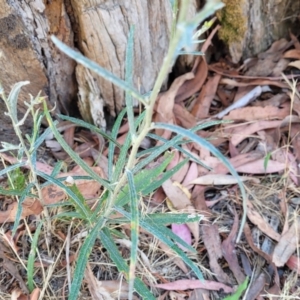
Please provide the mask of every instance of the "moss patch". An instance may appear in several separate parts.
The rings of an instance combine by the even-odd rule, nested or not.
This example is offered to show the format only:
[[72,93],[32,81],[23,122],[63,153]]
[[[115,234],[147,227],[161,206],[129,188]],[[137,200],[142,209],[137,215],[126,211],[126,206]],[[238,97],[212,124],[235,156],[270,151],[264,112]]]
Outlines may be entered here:
[[219,31],[219,38],[228,44],[230,44],[233,42],[237,42],[241,41],[244,37],[245,33],[247,29],[247,23],[245,14],[243,10],[243,6],[245,5],[245,0],[223,0],[225,7],[221,10],[217,12],[217,16],[222,26],[222,27]]

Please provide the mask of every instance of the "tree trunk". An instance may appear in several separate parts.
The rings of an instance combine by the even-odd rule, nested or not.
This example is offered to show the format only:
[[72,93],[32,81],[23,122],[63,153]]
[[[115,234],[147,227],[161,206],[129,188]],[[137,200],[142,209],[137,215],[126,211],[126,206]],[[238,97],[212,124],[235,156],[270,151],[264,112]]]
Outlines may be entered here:
[[[0,81],[7,93],[15,82],[30,80],[30,85],[23,88],[19,103],[19,110],[24,113],[26,109],[24,101],[28,100],[28,93],[36,96],[40,90],[48,99],[49,105],[56,106],[58,111],[69,114],[78,106],[84,118],[100,127],[106,128],[105,114],[115,116],[120,110],[124,102],[124,92],[76,63],[58,50],[50,40],[51,35],[55,35],[66,44],[77,49],[90,58],[119,77],[124,78],[125,53],[130,25],[135,25],[134,58],[134,85],[143,93],[149,92],[152,88],[168,47],[171,33],[172,9],[170,0],[151,1],[143,0],[43,0],[0,0]],[[228,8],[217,14],[223,26],[219,36],[228,42],[231,53],[235,61],[256,54],[265,49],[275,40],[287,34],[293,19],[291,13],[300,12],[299,1],[293,1],[288,7],[289,0],[265,0],[262,5],[260,0],[224,0]],[[191,0],[190,15],[194,14],[199,7],[200,0]],[[233,27],[238,34],[232,38],[226,31],[226,25]],[[181,57],[181,64],[192,64],[193,60]],[[4,114],[0,113],[0,120],[4,121]]]
[[228,46],[233,61],[237,63],[241,59],[252,57],[268,49],[273,42],[281,38],[289,38],[289,32],[293,32],[297,37],[299,34],[299,29],[300,21],[299,17],[300,11],[300,1],[278,0],[223,0],[226,6],[222,11],[217,13],[222,26],[222,28],[219,33],[220,38],[224,40]]

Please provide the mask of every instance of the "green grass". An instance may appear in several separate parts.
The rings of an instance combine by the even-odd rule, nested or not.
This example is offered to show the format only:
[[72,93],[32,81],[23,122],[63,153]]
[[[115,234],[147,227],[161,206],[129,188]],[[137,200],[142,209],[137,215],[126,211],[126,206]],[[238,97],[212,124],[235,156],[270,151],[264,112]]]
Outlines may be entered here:
[[[106,250],[111,260],[129,283],[129,300],[135,291],[144,299],[155,299],[155,297],[143,280],[135,275],[139,245],[139,229],[142,228],[170,247],[190,268],[199,279],[204,278],[198,266],[178,247],[178,243],[195,253],[194,249],[175,235],[166,225],[173,223],[199,222],[201,217],[197,215],[192,217],[187,214],[169,214],[151,213],[143,215],[140,210],[142,198],[150,195],[175,173],[189,160],[195,161],[195,158],[180,146],[185,143],[187,138],[191,141],[198,143],[209,150],[223,162],[234,176],[238,177],[236,172],[224,156],[207,141],[198,137],[195,133],[201,126],[195,128],[191,130],[185,130],[176,126],[165,124],[152,124],[153,107],[158,94],[171,66],[183,49],[189,48],[196,27],[218,9],[222,7],[221,1],[209,1],[203,9],[191,20],[186,21],[186,15],[189,1],[185,1],[181,7],[168,52],[151,93],[146,96],[140,94],[133,86],[133,54],[134,27],[130,30],[126,55],[126,69],[125,80],[118,78],[77,52],[68,47],[56,38],[52,36],[52,40],[58,48],[76,61],[124,90],[126,94],[126,109],[120,113],[114,125],[110,136],[94,126],[77,119],[65,116],[60,117],[96,132],[106,138],[109,144],[108,161],[108,180],[103,179],[90,168],[68,145],[58,131],[47,107],[44,101],[44,111],[40,113],[34,109],[36,103],[43,101],[41,97],[31,98],[27,114],[32,114],[34,124],[32,136],[26,138],[31,145],[27,147],[20,128],[23,121],[17,120],[17,102],[20,89],[28,82],[21,82],[15,85],[7,98],[2,89],[1,96],[4,100],[8,108],[8,112],[20,141],[20,146],[6,145],[6,151],[13,147],[18,150],[18,157],[25,155],[31,168],[29,176],[25,179],[20,171],[21,164],[4,169],[1,174],[10,174],[14,185],[5,193],[22,190],[21,194],[14,192],[19,197],[18,216],[22,210],[22,202],[29,194],[36,194],[41,198],[41,186],[37,177],[44,179],[45,184],[53,184],[61,187],[68,196],[68,201],[61,203],[60,208],[71,207],[71,211],[60,213],[57,217],[62,220],[76,219],[88,232],[79,250],[72,276],[69,298],[73,300],[79,297],[85,270],[91,252],[97,240]],[[89,207],[76,185],[66,185],[54,176],[59,172],[60,166],[58,165],[52,175],[48,175],[36,170],[36,153],[37,149],[45,139],[46,134],[39,135],[41,120],[44,116],[47,120],[50,128],[56,139],[76,164],[86,171],[90,179],[101,183],[103,192],[94,211]],[[125,224],[130,222],[131,230],[131,251],[129,262],[120,253],[114,237],[116,233],[115,224]],[[140,155],[138,151],[143,140],[147,135],[161,139],[150,132],[157,127],[173,131],[176,135],[170,140],[161,145],[145,151]],[[30,256],[27,263],[28,286],[31,291],[34,287],[34,271],[33,267],[38,239],[43,225],[39,225],[32,239]],[[172,159],[172,154],[167,150],[176,148],[188,157],[173,169],[166,171],[166,167]],[[124,144],[120,145],[116,139],[122,120],[126,114],[129,122],[129,133]],[[135,121],[133,113],[133,97],[141,102],[144,107],[144,111]],[[156,160],[163,155],[164,159],[159,165],[151,169],[144,168],[150,163]],[[43,228],[49,228],[50,220],[47,207],[45,211]],[[117,147],[120,152],[117,160],[114,164],[114,152]],[[117,212],[124,217],[116,219],[111,217]],[[245,200],[245,193],[242,183],[238,182]],[[20,221],[18,217],[14,225],[14,233]],[[213,126],[216,122],[212,122],[202,126]],[[26,179],[28,184],[24,185]]]

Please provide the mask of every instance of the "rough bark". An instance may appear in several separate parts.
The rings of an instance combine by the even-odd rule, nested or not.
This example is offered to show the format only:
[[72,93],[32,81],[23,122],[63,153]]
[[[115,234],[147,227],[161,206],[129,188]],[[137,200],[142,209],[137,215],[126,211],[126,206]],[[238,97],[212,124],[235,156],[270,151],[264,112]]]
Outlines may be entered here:
[[241,58],[244,59],[254,56],[269,48],[273,42],[283,37],[288,38],[289,32],[293,32],[297,37],[298,35],[300,22],[299,18],[300,10],[300,1],[280,0],[223,0],[226,5],[222,12],[218,14],[222,24],[222,28],[220,32],[220,37],[224,39],[228,46],[232,58],[234,62],[238,62]]
[[[150,92],[168,47],[171,31],[172,14],[170,0],[153,1],[141,0],[51,0],[0,0],[0,81],[7,92],[18,81],[28,80],[32,83],[23,89],[20,101],[20,111],[24,112],[25,108],[24,101],[28,99],[28,94],[37,95],[40,90],[48,97],[49,103],[58,107],[59,111],[66,113],[77,107],[77,93],[79,100],[79,107],[85,119],[92,121],[99,127],[105,127],[105,106],[109,114],[114,115],[120,110],[124,102],[124,93],[116,87],[81,67],[76,67],[76,63],[59,51],[49,39],[52,34],[71,47],[77,47],[79,51],[116,75],[124,79],[124,63],[128,32],[131,25],[135,25],[134,60],[134,85],[143,93]],[[262,2],[258,0],[244,1],[236,1],[242,12],[237,18],[238,22],[243,20],[246,29],[241,40],[228,43],[234,60],[256,54],[265,49],[276,39],[286,34],[289,28],[286,24],[293,22],[291,12],[299,14],[299,1],[293,1],[288,7],[289,0],[267,0]],[[200,5],[200,0],[193,0],[189,11],[192,16]],[[182,57],[180,65],[191,65],[193,60],[188,57]],[[4,118],[3,112],[0,116],[0,121]],[[234,0],[223,0],[229,2]]]
[[43,95],[48,96],[49,102],[53,104],[58,104],[61,111],[64,106],[69,106],[70,101],[76,96],[75,63],[65,55],[59,52],[50,41],[50,35],[54,34],[66,43],[71,46],[73,45],[73,34],[67,14],[62,0],[53,1],[45,6],[41,0],[31,1],[10,1],[0,0],[0,41],[1,57],[0,64],[1,68],[0,73],[0,82],[8,93],[12,85],[19,81],[24,81],[29,80],[30,84],[22,89],[19,104],[19,110],[23,113],[26,109],[24,101],[28,100],[28,92],[35,96],[41,90]]

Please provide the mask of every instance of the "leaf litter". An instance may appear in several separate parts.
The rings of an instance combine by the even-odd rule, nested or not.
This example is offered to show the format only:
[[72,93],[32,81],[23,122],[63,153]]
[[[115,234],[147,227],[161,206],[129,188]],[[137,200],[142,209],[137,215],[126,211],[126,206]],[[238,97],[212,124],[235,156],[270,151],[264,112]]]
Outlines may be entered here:
[[[178,77],[167,90],[158,96],[153,121],[179,125],[187,129],[214,120],[230,121],[197,131],[198,135],[205,138],[220,149],[239,173],[248,191],[247,218],[241,243],[237,244],[236,237],[242,213],[242,201],[235,180],[224,166],[205,149],[193,143],[185,143],[182,148],[209,168],[203,167],[191,159],[155,192],[141,201],[140,206],[143,213],[152,212],[172,213],[179,212],[198,213],[202,215],[202,222],[166,225],[177,235],[197,251],[196,255],[178,244],[202,270],[205,280],[199,281],[172,249],[157,240],[146,231],[140,230],[137,272],[142,275],[143,280],[160,299],[221,299],[236,291],[246,278],[250,278],[244,299],[270,299],[284,295],[295,298],[300,296],[299,217],[299,203],[294,199],[299,199],[300,127],[300,88],[297,82],[300,57],[300,43],[292,34],[290,41],[283,39],[276,42],[266,51],[238,66],[225,59],[208,63],[204,57],[198,57],[191,72]],[[37,243],[40,259],[35,262],[36,270],[34,277],[36,288],[30,292],[26,286],[25,266],[30,250],[30,236],[26,230],[19,230],[12,236],[12,225],[17,215],[19,206],[13,196],[2,196],[0,215],[1,230],[0,269],[2,276],[8,284],[0,287],[2,299],[37,299],[42,291],[44,299],[68,297],[67,275],[74,263],[80,247],[87,233],[83,226],[67,219],[51,219],[50,243],[46,232]],[[81,293],[81,299],[127,299],[128,285],[111,261],[101,243],[97,241],[90,256]],[[101,135],[84,130],[69,121],[57,125],[67,143],[103,180],[108,178],[107,145]],[[57,185],[48,185],[41,188],[42,200],[36,196],[25,198],[21,205],[21,226],[29,226],[29,233],[33,235],[46,209],[52,217],[66,212],[59,203],[68,201],[68,195]],[[64,171],[57,172],[56,176],[66,186],[71,178],[85,199],[88,206],[93,210],[103,189],[98,181],[76,177],[86,177],[87,173],[72,163],[70,158],[53,136],[49,135],[45,145],[56,159],[64,161]],[[125,259],[130,257],[130,226],[124,224],[115,226],[119,241],[118,246],[121,254]],[[39,160],[36,166],[37,170],[48,175],[53,174],[55,166]],[[170,149],[175,154],[167,169],[171,169],[186,158],[186,154]],[[121,144],[125,142],[129,127],[125,118],[116,140]],[[1,153],[1,159],[10,164],[18,163],[17,159],[8,154]],[[168,140],[172,137],[172,132],[157,129],[156,134]],[[208,48],[217,27],[202,47],[202,52]],[[151,145],[163,143],[149,139],[143,145],[146,150]],[[51,269],[55,276],[44,281],[46,271]],[[114,159],[120,154],[116,149]]]

